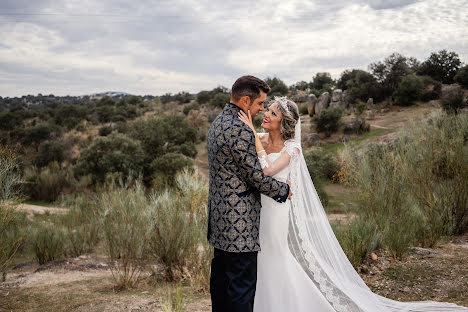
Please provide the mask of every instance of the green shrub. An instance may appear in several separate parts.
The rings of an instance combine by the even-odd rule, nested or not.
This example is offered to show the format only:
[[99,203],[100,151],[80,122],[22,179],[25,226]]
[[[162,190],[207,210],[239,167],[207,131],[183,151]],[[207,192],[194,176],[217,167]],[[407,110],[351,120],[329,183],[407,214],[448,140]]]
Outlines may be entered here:
[[363,218],[356,218],[358,219],[351,220],[349,224],[343,225],[339,224],[332,227],[340,244],[347,257],[354,267],[359,266],[371,252],[375,250],[379,244],[379,236],[376,225]]
[[346,70],[342,73],[340,78],[337,83],[338,88],[344,90],[348,90],[351,96],[353,101],[358,100],[365,101],[369,98],[376,98],[377,82],[374,76],[366,71],[357,69],[351,70]]
[[189,104],[184,107],[183,111],[184,115],[186,115],[187,116],[191,110],[196,110],[200,109],[200,105],[197,103],[191,103],[193,104]]
[[4,278],[14,256],[23,246],[26,239],[27,232],[26,234],[27,221],[26,214],[15,210],[14,206],[3,201],[0,201],[0,272]]
[[334,177],[339,169],[339,165],[333,155],[326,153],[320,148],[313,148],[303,154],[310,174],[317,192],[320,198],[323,205],[327,206],[329,202],[329,197],[323,189],[323,184],[327,181],[334,181]]
[[464,105],[464,94],[463,90],[454,90],[443,97],[441,103],[443,108],[447,113],[452,114],[457,114]]
[[185,312],[188,304],[189,302],[189,298],[185,297],[183,291],[182,285],[179,285],[173,290],[169,288],[167,291],[166,300],[166,302],[163,307],[163,312]]
[[0,273],[2,273],[2,280],[4,281],[8,269],[14,256],[23,247],[26,237],[26,229],[27,221],[25,213],[22,213],[15,210],[14,206],[20,195],[18,191],[18,187],[22,182],[18,169],[18,161],[16,156],[11,149],[5,147],[0,144]]
[[158,181],[170,186],[174,185],[176,174],[183,169],[187,167],[191,168],[194,162],[183,155],[178,153],[168,153],[164,155],[155,159],[152,164],[152,167],[154,171],[154,177],[157,179],[162,179]]
[[151,202],[155,226],[152,234],[151,243],[153,254],[164,264],[166,280],[178,280],[187,277],[184,268],[188,269],[189,276],[194,286],[202,290],[207,290],[209,283],[210,261],[213,254],[213,250],[206,240],[207,204],[208,188],[197,177],[197,172],[191,173],[185,170],[177,175],[175,189],[166,191],[160,194],[151,196]]
[[316,128],[318,132],[324,132],[328,137],[332,133],[337,131],[341,123],[342,113],[343,115],[343,109],[339,107],[335,108],[328,108],[323,110],[318,116],[314,116],[314,120],[316,124]]
[[288,89],[287,85],[280,79],[276,77],[270,78],[269,77],[265,79],[265,82],[270,86],[271,90],[269,94],[271,96],[280,96],[287,95],[289,90]]
[[430,57],[425,61],[421,65],[418,71],[419,74],[423,75],[427,75],[431,77],[435,80],[448,84],[453,83],[453,79],[460,67],[461,62],[457,53],[453,52],[449,52],[446,50],[442,50],[435,53],[431,53]]
[[454,78],[455,82],[459,83],[463,88],[468,89],[468,65],[463,66],[465,67],[460,68],[460,69],[457,73]]
[[467,136],[468,138],[468,118],[465,114],[453,115],[442,114],[399,133],[398,139],[390,145],[370,144],[365,149],[352,151],[347,145],[341,154],[341,168],[338,174],[340,180],[359,187],[359,191],[356,195],[359,203],[358,215],[376,225],[381,237],[382,246],[399,258],[410,245],[417,244],[427,248],[433,246],[441,236],[464,233],[468,228],[468,161]]
[[104,193],[100,194],[98,204],[100,206],[101,216],[100,220],[105,242],[106,254],[116,263],[111,267],[113,277],[115,281],[117,288],[123,289],[135,286],[138,282],[146,260],[149,255],[147,251],[150,240],[150,235],[153,225],[153,221],[151,217],[148,203],[143,186],[139,181],[134,187],[128,187],[124,186],[116,187],[114,186]]
[[332,154],[325,152],[321,147],[315,147],[303,153],[310,174],[313,180],[318,179],[333,181],[335,180],[335,176],[339,169],[340,169],[339,164],[336,159]]
[[63,198],[61,202],[61,207],[66,207],[70,210],[65,214],[57,216],[57,223],[64,228],[63,236],[65,253],[67,256],[76,257],[86,253],[92,252],[94,247],[97,245],[101,236],[99,217],[100,210],[94,198],[87,197],[83,195],[76,195]]
[[61,229],[56,227],[52,224],[38,224],[33,230],[31,234],[32,245],[36,258],[41,265],[47,262],[59,259],[61,257],[64,255],[64,250],[63,233]]
[[[197,142],[197,132],[187,121],[183,116],[175,115],[163,115],[154,118],[150,118],[143,120],[139,120],[132,123],[130,133],[131,137],[141,142],[145,155],[145,162],[149,165],[154,159],[163,155],[168,152],[177,151],[177,148],[184,144],[188,144]],[[184,149],[188,152],[189,156],[194,156],[193,150]]]
[[34,164],[39,167],[43,167],[47,166],[51,162],[58,162],[60,165],[65,159],[65,146],[62,142],[56,141],[45,141],[39,145],[39,149],[35,156],[34,160]]
[[93,178],[94,182],[103,182],[107,173],[116,173],[121,176],[126,176],[132,172],[137,174],[143,171],[144,154],[141,143],[130,138],[124,134],[117,133],[113,133],[106,137],[96,137],[91,144],[91,145],[83,150],[78,161],[76,169],[76,173],[81,176],[91,174]]
[[401,106],[408,106],[413,105],[415,101],[419,100],[423,92],[424,86],[422,79],[418,76],[414,75],[410,75],[403,77],[398,86],[398,87],[393,94],[396,100],[396,103]]
[[302,103],[304,104],[299,105],[299,113],[302,115],[308,115],[308,107],[307,103]]
[[42,168],[30,167],[26,169],[24,176],[25,181],[24,188],[25,195],[29,197],[32,200],[36,200],[50,202],[54,202],[65,189],[71,186],[70,180],[71,180],[67,173],[62,170],[57,162],[52,162],[46,167]]
[[99,128],[99,133],[98,131],[99,136],[107,136],[112,133],[112,132],[114,129],[114,127],[110,125],[105,125]]
[[227,102],[228,103],[230,100],[230,94],[226,93],[218,93],[210,100],[209,104],[214,107],[216,107],[223,108]]

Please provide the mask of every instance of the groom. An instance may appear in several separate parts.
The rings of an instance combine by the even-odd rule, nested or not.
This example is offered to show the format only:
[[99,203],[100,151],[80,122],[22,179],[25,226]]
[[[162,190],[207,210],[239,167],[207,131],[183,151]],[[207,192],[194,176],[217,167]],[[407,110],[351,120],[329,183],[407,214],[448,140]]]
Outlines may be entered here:
[[242,110],[247,113],[249,109],[253,119],[258,112],[263,110],[267,93],[271,90],[267,83],[255,76],[242,76],[236,80],[232,88],[230,101],[212,123],[207,136],[207,145],[210,175],[208,206],[209,213],[207,238],[215,250],[211,265],[210,289],[213,312],[253,312],[253,307],[257,275],[257,253],[260,249],[259,238],[260,210],[261,206],[260,193],[268,196],[279,202],[285,202],[291,196],[289,183],[282,183],[263,173],[256,151],[254,134],[250,128],[238,118],[238,112]]

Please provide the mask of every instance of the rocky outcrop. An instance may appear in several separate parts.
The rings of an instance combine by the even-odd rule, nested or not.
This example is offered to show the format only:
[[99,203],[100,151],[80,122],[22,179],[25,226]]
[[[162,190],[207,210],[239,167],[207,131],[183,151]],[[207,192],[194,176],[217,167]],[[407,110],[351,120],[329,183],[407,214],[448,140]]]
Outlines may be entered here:
[[308,112],[309,116],[313,116],[315,113],[316,104],[318,99],[317,98],[315,95],[316,94],[309,94],[307,98],[307,102]]
[[315,114],[319,115],[324,109],[328,108],[330,100],[330,94],[327,92],[323,92],[318,99],[318,100],[315,106]]
[[314,146],[319,145],[320,141],[320,137],[317,133],[313,133],[309,135],[305,138],[305,144],[310,147],[310,146]]
[[343,93],[341,89],[335,89],[332,94],[331,101],[329,107],[331,108],[344,107],[342,99],[342,95]]

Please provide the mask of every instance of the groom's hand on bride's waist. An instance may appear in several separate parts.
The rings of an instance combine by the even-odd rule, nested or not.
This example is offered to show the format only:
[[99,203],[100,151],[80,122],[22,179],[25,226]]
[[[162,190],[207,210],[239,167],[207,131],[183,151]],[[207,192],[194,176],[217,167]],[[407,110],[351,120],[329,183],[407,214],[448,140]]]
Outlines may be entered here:
[[289,180],[285,182],[288,184],[289,188],[289,192],[288,199],[291,200],[291,198],[293,195],[291,187],[291,182]]

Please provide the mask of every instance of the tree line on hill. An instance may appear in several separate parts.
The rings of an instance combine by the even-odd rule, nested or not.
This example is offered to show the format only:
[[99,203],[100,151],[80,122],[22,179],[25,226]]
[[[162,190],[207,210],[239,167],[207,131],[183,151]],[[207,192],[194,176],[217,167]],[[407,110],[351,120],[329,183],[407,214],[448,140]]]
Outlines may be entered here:
[[[26,181],[26,192],[32,199],[53,200],[62,192],[92,188],[109,179],[129,174],[141,175],[147,186],[171,185],[176,172],[193,165],[197,153],[196,144],[204,141],[209,123],[230,98],[230,91],[225,87],[219,86],[211,90],[204,90],[195,95],[188,92],[170,93],[159,96],[141,96],[121,95],[117,97],[100,97],[85,96],[81,97],[45,95],[0,98],[0,144],[11,146],[21,155],[22,170]],[[458,83],[464,88],[468,88],[468,66],[462,63],[457,53],[444,50],[432,53],[424,62],[395,53],[382,60],[369,65],[369,71],[358,69],[345,70],[338,79],[334,80],[329,73],[317,73],[310,82],[300,81],[288,87],[279,77],[265,78],[272,89],[270,95],[292,95],[298,92],[306,92],[317,95],[337,89],[348,90],[354,102],[365,101],[372,96],[375,102],[391,99],[398,105],[409,105],[419,100],[428,101],[439,97],[442,84]],[[452,101],[459,107],[464,104],[464,97],[459,92]]]

